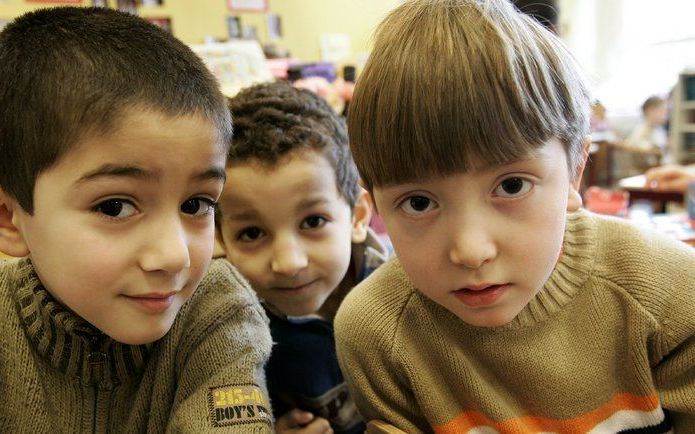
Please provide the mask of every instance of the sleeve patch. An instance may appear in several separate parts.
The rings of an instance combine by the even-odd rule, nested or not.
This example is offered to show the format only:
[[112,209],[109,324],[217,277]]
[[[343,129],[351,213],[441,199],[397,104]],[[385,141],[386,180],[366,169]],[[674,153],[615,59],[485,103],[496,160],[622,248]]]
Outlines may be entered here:
[[210,388],[208,395],[208,404],[210,412],[210,418],[213,427],[220,427],[261,422],[272,426],[272,417],[270,413],[268,402],[261,388],[254,384],[244,384],[240,385],[228,385]]

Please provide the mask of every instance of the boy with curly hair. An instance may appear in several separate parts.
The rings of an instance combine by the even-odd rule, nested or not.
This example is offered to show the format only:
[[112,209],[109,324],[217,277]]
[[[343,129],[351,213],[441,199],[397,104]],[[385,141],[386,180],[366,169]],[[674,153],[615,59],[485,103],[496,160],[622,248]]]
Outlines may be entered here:
[[339,360],[360,412],[368,420],[380,420],[408,433],[521,432],[693,432],[695,412],[695,251],[684,243],[636,228],[625,221],[600,217],[580,209],[579,183],[588,148],[590,94],[570,54],[556,37],[505,0],[413,0],[400,5],[380,25],[372,53],[356,87],[348,118],[351,148],[360,173],[386,225],[397,255],[346,296],[335,320]]
[[140,18],[105,8],[54,8],[27,13],[7,26],[0,34],[0,252],[19,258],[0,262],[0,395],[5,399],[0,411],[1,431],[17,433],[75,432],[112,432],[271,433],[272,427],[262,368],[271,346],[266,316],[247,282],[226,261],[211,261],[214,238],[214,207],[223,187],[227,144],[231,131],[230,115],[216,82],[201,60],[187,47],[167,32]]
[[285,82],[256,85],[242,92],[229,101],[235,127],[226,171],[227,179],[218,210],[218,233],[228,258],[251,283],[266,307],[275,344],[266,369],[270,397],[277,420],[277,432],[356,433],[364,431],[364,426],[347,391],[336,357],[332,321],[338,306],[353,286],[383,262],[385,251],[368,227],[372,208],[368,196],[358,183],[358,175],[348,148],[345,124],[323,99],[307,90],[296,89]]

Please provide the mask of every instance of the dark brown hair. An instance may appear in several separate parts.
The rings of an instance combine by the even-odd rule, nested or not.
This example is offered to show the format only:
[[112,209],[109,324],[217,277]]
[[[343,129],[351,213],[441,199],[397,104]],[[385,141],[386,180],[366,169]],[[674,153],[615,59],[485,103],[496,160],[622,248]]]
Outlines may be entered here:
[[235,129],[228,156],[228,165],[251,160],[269,166],[274,166],[284,157],[294,152],[309,149],[319,152],[324,156],[334,169],[338,191],[352,209],[359,191],[358,174],[350,153],[345,122],[321,97],[307,90],[295,88],[285,82],[276,82],[255,85],[241,92],[229,101],[229,107],[234,120]]
[[649,97],[643,102],[641,108],[644,115],[647,111],[655,107],[666,104],[666,100],[660,96],[654,95]]
[[353,156],[367,188],[401,183],[467,171],[474,164],[497,165],[523,158],[552,138],[558,138],[566,149],[572,176],[576,176],[581,164],[582,143],[589,130],[589,92],[573,59],[559,39],[530,17],[518,12],[508,0],[411,0],[396,8],[378,27],[373,51],[357,84],[348,117],[348,127]]
[[170,116],[202,115],[218,128],[220,144],[225,147],[231,134],[231,122],[225,100],[218,88],[217,82],[199,58],[185,45],[167,32],[138,17],[106,8],[85,8],[63,7],[35,11],[25,14],[6,26],[0,34],[0,188],[16,199],[25,211],[33,213],[33,191],[36,179],[42,172],[55,164],[87,134],[106,134],[120,128],[124,113],[130,109],[152,109]]

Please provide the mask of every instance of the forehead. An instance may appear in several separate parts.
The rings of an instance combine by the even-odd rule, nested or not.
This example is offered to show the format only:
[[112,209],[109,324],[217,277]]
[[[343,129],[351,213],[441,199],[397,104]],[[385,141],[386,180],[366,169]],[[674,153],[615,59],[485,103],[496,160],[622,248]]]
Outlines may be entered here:
[[105,132],[90,132],[83,134],[74,147],[61,157],[51,170],[58,170],[64,174],[79,177],[104,165],[140,168],[154,174],[168,174],[168,176],[181,176],[206,169],[212,166],[219,166],[222,173],[225,159],[225,150],[219,139],[219,134],[213,122],[197,115],[179,116],[170,116],[151,111],[127,111],[116,126]]
[[[229,177],[239,180],[249,180],[244,174],[251,171],[255,174],[254,178],[275,181],[287,182],[299,177],[306,182],[315,181],[316,184],[329,178],[336,179],[336,172],[330,160],[322,150],[310,148],[300,148],[284,154],[275,161],[270,162],[255,158],[246,159],[239,161],[228,161],[226,171]],[[262,183],[249,183],[256,186],[263,187],[273,183],[264,182]]]
[[331,203],[337,200],[343,200],[338,191],[335,172],[329,161],[319,152],[311,150],[305,150],[290,153],[271,165],[254,160],[230,164],[226,169],[227,179],[222,197],[223,214],[232,218],[237,215],[240,208],[253,208],[267,214],[276,214],[282,210],[296,211],[316,203]]

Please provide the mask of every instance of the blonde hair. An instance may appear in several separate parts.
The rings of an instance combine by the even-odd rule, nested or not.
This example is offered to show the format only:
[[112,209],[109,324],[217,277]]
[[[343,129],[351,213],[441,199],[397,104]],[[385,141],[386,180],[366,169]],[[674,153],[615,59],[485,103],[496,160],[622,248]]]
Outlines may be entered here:
[[566,148],[571,173],[576,176],[581,164],[582,142],[589,129],[590,96],[579,69],[560,40],[529,17],[518,12],[508,0],[412,0],[404,3],[388,15],[377,29],[374,49],[357,83],[348,118],[348,128],[353,156],[367,188],[401,183],[467,171],[475,164],[499,165],[523,158],[552,138],[558,138]]

